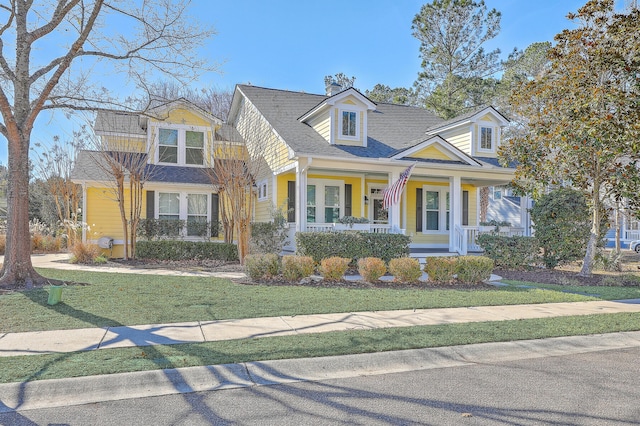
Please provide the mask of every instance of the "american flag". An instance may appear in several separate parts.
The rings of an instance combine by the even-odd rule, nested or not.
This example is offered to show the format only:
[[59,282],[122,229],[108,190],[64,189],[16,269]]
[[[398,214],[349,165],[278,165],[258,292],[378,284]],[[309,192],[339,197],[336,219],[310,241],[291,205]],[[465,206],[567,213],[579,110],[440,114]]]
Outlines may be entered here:
[[399,199],[415,165],[415,163],[410,166],[400,175],[398,180],[392,185],[385,189],[383,195],[383,208],[387,210],[390,206],[398,203]]

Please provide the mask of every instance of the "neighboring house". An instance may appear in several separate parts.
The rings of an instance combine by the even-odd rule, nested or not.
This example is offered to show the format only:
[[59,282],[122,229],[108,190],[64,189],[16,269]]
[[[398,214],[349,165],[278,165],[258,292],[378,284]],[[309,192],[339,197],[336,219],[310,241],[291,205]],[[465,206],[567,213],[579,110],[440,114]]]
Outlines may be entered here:
[[[128,113],[98,112],[94,127],[94,131],[104,151],[124,151],[136,152],[146,156],[148,181],[144,185],[144,192],[142,200],[142,218],[179,219],[191,222],[218,222],[218,195],[205,169],[210,163],[208,156],[217,138],[224,132],[233,132],[221,120],[185,100],[181,99],[155,108],[144,116]],[[113,257],[122,256],[123,233],[121,217],[114,191],[114,178],[105,166],[104,152],[87,150],[80,152],[71,179],[83,187],[83,219],[87,226],[83,233],[83,241],[95,243],[104,237],[113,239]],[[184,238],[203,240],[199,235],[189,235],[189,229],[184,229]],[[131,195],[126,190],[125,195],[128,204]],[[218,238],[214,231],[213,238]]]
[[[412,236],[412,247],[433,248],[451,252],[466,253],[474,244],[479,222],[479,188],[506,185],[514,177],[514,169],[501,167],[496,157],[502,131],[508,120],[491,106],[445,121],[421,108],[373,102],[353,88],[323,95],[277,90],[246,85],[237,85],[227,122],[239,131],[248,148],[263,151],[269,169],[257,178],[261,196],[257,203],[256,221],[266,221],[271,205],[287,210],[291,234],[297,231],[322,231],[335,229],[339,218],[344,216],[367,217],[370,221],[369,229],[374,232],[402,232]],[[384,189],[395,182],[406,168],[416,164],[399,203],[386,211],[382,209]]]
[[[218,221],[218,199],[215,188],[203,172],[217,140],[242,141],[250,152],[260,152],[263,165],[259,176],[255,176],[255,221],[270,221],[274,207],[282,209],[287,216],[291,242],[296,231],[325,231],[338,229],[338,220],[345,216],[366,217],[371,223],[364,226],[372,232],[402,232],[412,237],[412,247],[463,253],[473,250],[479,223],[479,188],[507,185],[514,176],[514,169],[500,166],[497,159],[502,129],[509,121],[491,106],[445,121],[423,108],[373,102],[354,88],[320,95],[240,85],[235,90],[231,110],[226,123],[182,99],[158,108],[150,113],[158,119],[129,114],[98,113],[94,131],[111,150],[122,149],[122,140],[135,141],[136,150],[146,155],[149,166],[155,169],[145,187],[143,217],[190,220],[196,216],[209,221]],[[97,241],[105,235],[114,239],[114,257],[121,253],[122,227],[117,206],[108,190],[110,178],[96,164],[96,154],[86,150],[79,157],[73,176],[74,181],[84,186],[84,220],[90,226],[84,235],[85,241]],[[400,173],[415,165],[398,203],[383,210],[383,190],[398,180]]]

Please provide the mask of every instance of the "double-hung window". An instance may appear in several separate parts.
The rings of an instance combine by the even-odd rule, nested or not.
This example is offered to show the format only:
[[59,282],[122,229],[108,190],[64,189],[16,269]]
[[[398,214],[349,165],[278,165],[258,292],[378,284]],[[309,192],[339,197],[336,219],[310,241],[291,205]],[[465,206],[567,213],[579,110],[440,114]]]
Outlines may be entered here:
[[158,162],[177,165],[200,166],[204,165],[204,148],[205,146],[204,139],[205,132],[192,129],[188,130],[184,128],[158,128]]
[[496,149],[496,144],[497,132],[495,127],[491,126],[489,122],[485,123],[480,123],[478,127],[478,141],[477,150],[481,152],[493,153]]
[[349,138],[357,138],[358,134],[358,113],[354,111],[342,111],[341,136]]
[[424,191],[424,224],[425,222],[424,232],[431,233],[445,232],[449,230],[450,226],[450,194],[448,190],[435,187],[426,187]]
[[343,194],[344,182],[342,181],[310,179],[307,186],[307,222],[312,223],[336,223],[341,216],[344,207]]
[[185,150],[186,164],[191,165],[203,165],[204,159],[204,133],[195,131],[185,131]]
[[169,163],[178,164],[178,130],[174,129],[167,129],[161,128],[158,135],[159,141],[159,162],[164,163]]
[[189,237],[206,235],[209,220],[210,208],[209,195],[205,193],[165,192],[159,192],[157,210],[159,220],[179,220],[184,221],[181,226],[186,224],[186,228],[178,232]]

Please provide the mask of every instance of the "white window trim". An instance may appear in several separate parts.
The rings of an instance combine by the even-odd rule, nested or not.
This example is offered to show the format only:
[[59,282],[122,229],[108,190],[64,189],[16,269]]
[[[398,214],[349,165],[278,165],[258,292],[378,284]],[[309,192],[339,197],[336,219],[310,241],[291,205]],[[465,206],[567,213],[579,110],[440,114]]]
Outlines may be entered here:
[[[423,191],[422,212],[423,234],[438,235],[447,235],[451,232],[445,228],[447,228],[447,210],[446,197],[449,192],[449,187],[441,186],[431,186],[425,185],[422,187]],[[428,230],[427,227],[427,191],[439,193],[439,217],[438,230]]]
[[[373,216],[374,218],[374,199],[383,199],[383,192],[387,187],[387,185],[381,184],[369,183],[371,184],[367,184],[368,188],[367,194],[369,202],[367,210],[368,216],[369,221],[374,224]],[[372,190],[379,190],[381,193],[375,195],[371,194]],[[389,224],[389,218],[387,221],[378,223]]]
[[[339,117],[338,130],[338,139],[343,140],[353,140],[355,141],[360,140],[360,132],[361,116],[362,112],[356,109],[348,108],[340,108],[338,116]],[[356,114],[356,129],[355,136],[345,135],[342,132],[343,126],[343,112],[354,113]]]
[[[477,124],[477,128],[478,130],[477,135],[476,148],[477,152],[486,153],[494,153],[496,152],[498,133],[498,126],[495,125],[495,123],[488,121],[479,121]],[[481,147],[482,139],[482,128],[491,128],[491,149],[484,149]]]
[[[158,190],[157,194],[154,198],[154,219],[159,219],[160,211],[159,213],[160,193],[179,193],[179,220],[187,221],[188,215],[188,195],[206,195],[207,199],[207,212],[206,217],[207,222],[211,222],[211,193],[202,191],[185,191],[168,189],[166,190]],[[182,232],[182,237],[186,240],[202,240],[202,237],[192,236],[187,236],[187,231],[185,227]]]
[[[206,167],[207,159],[207,148],[208,132],[209,128],[204,126],[180,125],[166,123],[159,123],[153,126],[153,139],[152,143],[155,148],[154,160],[155,164],[192,167],[201,168]],[[159,161],[159,153],[160,149],[159,137],[160,129],[178,130],[178,141],[177,150],[178,152],[177,163],[167,163]],[[186,164],[186,131],[200,132],[203,133],[203,164]]]
[[269,199],[268,196],[268,181],[269,180],[265,179],[258,182],[257,181],[258,199],[259,202],[266,201]]
[[[339,186],[339,217],[343,217],[345,209],[344,202],[344,180],[320,179],[307,179],[307,186],[311,186],[315,185],[316,189],[316,222],[313,223],[327,223],[324,212],[326,206],[324,202],[324,186]],[[308,204],[304,206],[305,212],[307,208]],[[318,220],[321,216],[322,221]],[[305,199],[307,198],[305,192]],[[305,217],[306,219],[306,212]]]

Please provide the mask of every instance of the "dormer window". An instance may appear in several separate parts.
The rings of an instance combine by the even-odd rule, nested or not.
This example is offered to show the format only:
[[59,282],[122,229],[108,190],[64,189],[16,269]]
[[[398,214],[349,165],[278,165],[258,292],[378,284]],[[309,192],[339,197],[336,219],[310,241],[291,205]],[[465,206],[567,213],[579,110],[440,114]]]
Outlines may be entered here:
[[480,125],[479,130],[478,151],[483,152],[495,152],[495,144],[496,132],[494,127]]
[[342,111],[342,117],[341,136],[347,138],[358,138],[358,113],[354,111]]

